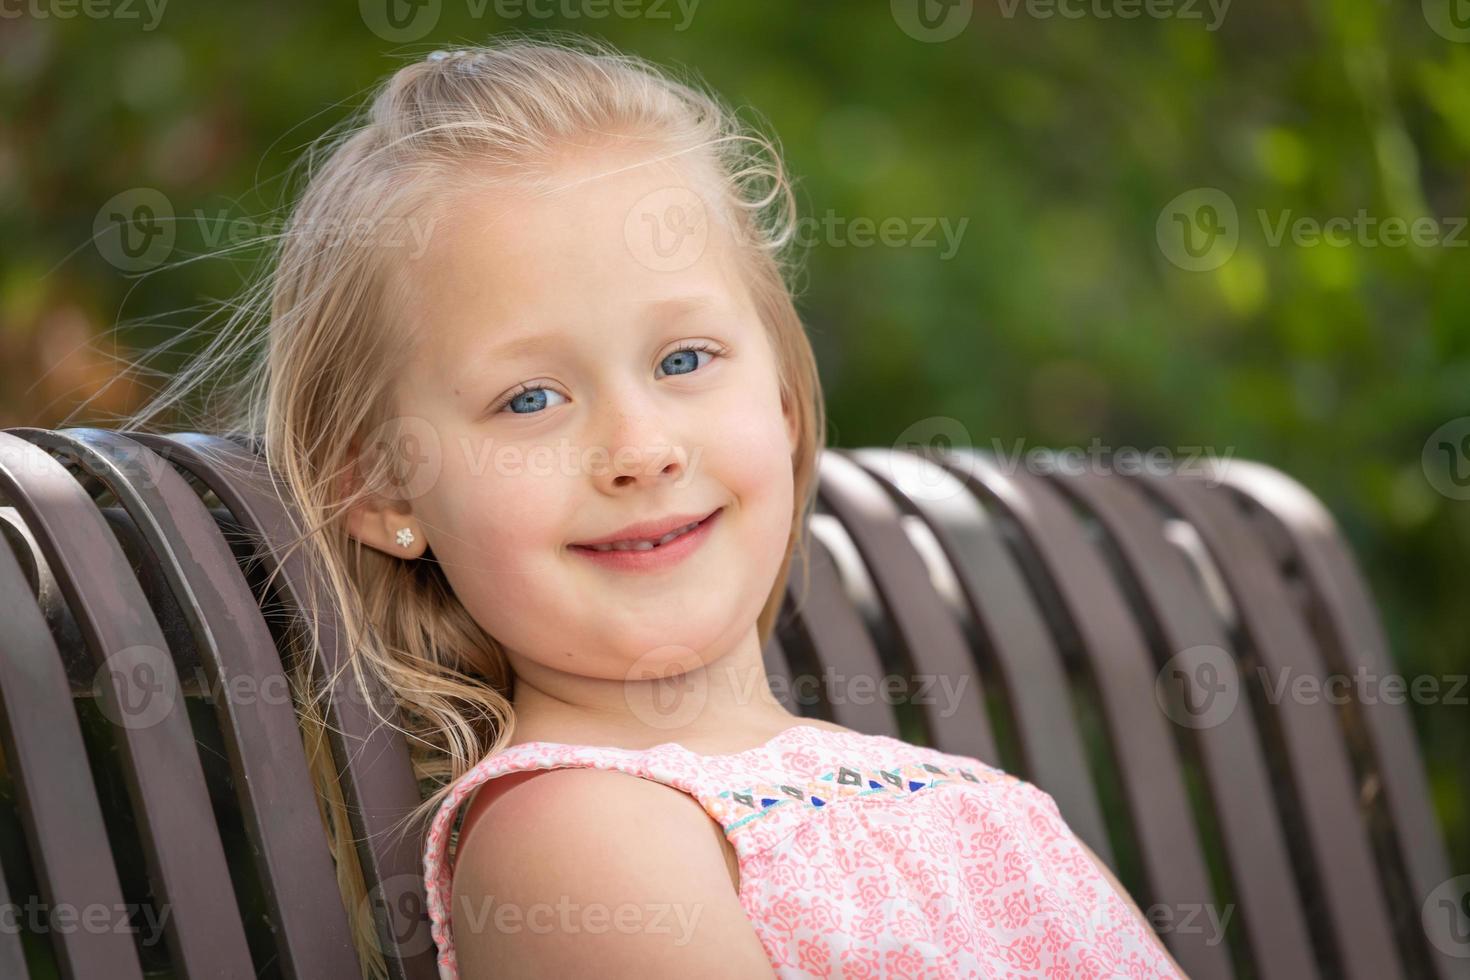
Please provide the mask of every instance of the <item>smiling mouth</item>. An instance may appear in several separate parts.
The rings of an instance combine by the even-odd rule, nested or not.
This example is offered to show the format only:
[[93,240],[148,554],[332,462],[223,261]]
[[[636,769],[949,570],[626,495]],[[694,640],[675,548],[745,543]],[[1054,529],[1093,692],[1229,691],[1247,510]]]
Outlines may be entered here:
[[570,547],[597,552],[628,551],[651,551],[668,544],[698,528],[723,510],[721,507],[702,519],[671,531],[657,539],[643,539],[596,545],[573,545]]

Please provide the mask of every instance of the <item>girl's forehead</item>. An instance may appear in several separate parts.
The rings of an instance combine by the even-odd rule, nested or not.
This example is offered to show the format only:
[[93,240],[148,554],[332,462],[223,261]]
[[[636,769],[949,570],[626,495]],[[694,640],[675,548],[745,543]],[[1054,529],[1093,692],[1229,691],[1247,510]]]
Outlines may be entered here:
[[645,148],[640,152],[589,153],[568,158],[544,184],[551,190],[528,191],[524,181],[478,180],[468,174],[433,202],[434,223],[425,248],[408,262],[393,263],[399,322],[413,334],[415,366],[433,376],[462,366],[461,361],[501,341],[539,333],[596,331],[620,335],[648,320],[664,300],[703,298],[702,306],[719,308],[727,320],[751,309],[735,247],[738,243],[716,211],[707,181],[684,159],[660,159]]
[[666,182],[649,171],[630,171],[552,195],[510,201],[494,188],[447,202],[422,254],[398,265],[407,292],[415,295],[416,309],[442,318],[473,309],[477,317],[517,318],[532,310],[586,311],[590,308],[627,308],[658,296],[738,293],[736,240],[703,196],[686,184]]
[[675,154],[665,148],[617,146],[582,148],[519,172],[499,168],[482,174],[472,169],[447,181],[444,192],[435,196],[435,240],[444,252],[469,248],[497,248],[509,258],[546,249],[585,250],[661,233],[666,247],[673,236],[697,234],[710,239],[712,230],[725,228],[724,198],[710,163],[690,154]]

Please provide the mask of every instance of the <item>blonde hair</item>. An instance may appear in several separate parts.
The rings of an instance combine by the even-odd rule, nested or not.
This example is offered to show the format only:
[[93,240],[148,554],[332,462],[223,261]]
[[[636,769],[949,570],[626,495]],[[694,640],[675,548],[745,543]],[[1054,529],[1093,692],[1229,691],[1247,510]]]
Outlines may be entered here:
[[[510,670],[499,645],[458,602],[436,562],[405,562],[362,545],[346,534],[341,516],[365,495],[386,488],[394,462],[383,454],[362,472],[363,485],[344,499],[339,492],[357,440],[393,419],[392,367],[406,340],[384,320],[390,251],[372,237],[323,234],[322,229],[387,228],[475,164],[476,174],[535,175],[561,146],[598,135],[629,135],[697,162],[717,178],[714,215],[735,232],[740,268],[776,354],[782,403],[797,419],[792,526],[786,554],[756,625],[764,646],[780,611],[794,555],[804,553],[826,423],[816,362],[793,301],[795,198],[776,143],[696,85],[592,38],[542,33],[533,38],[518,34],[404,65],[381,83],[366,106],[314,142],[300,160],[310,175],[288,222],[272,241],[265,272],[233,306],[224,330],[149,403],[119,427],[146,430],[219,371],[239,372],[219,385],[219,409],[202,407],[188,427],[245,437],[262,449],[299,524],[290,550],[302,548],[326,595],[309,597],[307,617],[328,602],[336,607],[353,679],[372,676],[394,694],[399,717],[377,717],[406,735],[419,781],[435,787],[404,823],[424,828],[457,777],[505,744],[513,730]],[[320,654],[313,630],[290,630],[291,678],[305,745],[365,977],[387,975],[335,769],[325,743],[324,684],[312,682],[311,665]]]

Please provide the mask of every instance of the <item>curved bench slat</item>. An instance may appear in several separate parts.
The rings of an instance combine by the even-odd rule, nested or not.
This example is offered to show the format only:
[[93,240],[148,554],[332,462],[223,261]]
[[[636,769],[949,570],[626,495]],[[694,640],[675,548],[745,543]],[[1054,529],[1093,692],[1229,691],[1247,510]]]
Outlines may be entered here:
[[1100,858],[1113,865],[1112,848],[1074,714],[1063,663],[1045,621],[995,524],[963,482],[942,467],[911,453],[863,448],[852,455],[862,466],[923,519],[944,553],[993,664],[1015,725],[1025,776],[1053,796],[1069,824]]
[[[4,537],[0,537],[0,622],[7,626],[0,641],[0,731],[6,762],[16,786],[21,820],[46,908],[106,909],[114,918],[125,906],[96,791],[85,763],[87,755],[60,654],[20,566]],[[53,929],[48,932],[63,975],[81,978],[107,976],[127,980],[141,980],[142,973],[137,951],[128,932],[115,929]],[[0,977],[25,977],[27,973],[18,930],[0,930]],[[0,874],[0,907],[10,907],[4,879]]]
[[[1027,539],[1075,632],[1099,700],[1136,843],[1143,862],[1148,898],[1139,905],[1163,905],[1172,910],[1208,908],[1217,905],[1184,780],[1182,764],[1171,727],[1156,706],[1154,696],[1156,672],[1144,638],[1114,580],[1072,510],[1052,486],[1020,469],[1009,475],[987,455],[965,449],[945,458],[946,466],[980,492],[988,503],[1008,514]],[[1164,937],[1179,963],[1193,978],[1232,976],[1232,957],[1224,944],[1210,944],[1204,930],[1170,930]]]
[[955,695],[953,705],[934,697],[917,706],[927,730],[929,744],[941,751],[973,757],[992,764],[1000,763],[981,684],[970,650],[953,616],[933,588],[927,569],[900,527],[896,507],[873,478],[839,450],[825,450],[820,464],[819,499],[844,526],[862,557],[894,626],[896,638],[914,672],[943,685]]
[[[1197,741],[1202,768],[1216,816],[1255,967],[1262,977],[1292,980],[1318,975],[1301,896],[1291,875],[1288,845],[1270,801],[1273,797],[1265,753],[1255,729],[1250,701],[1242,698],[1222,717],[1206,716],[1185,726]],[[1160,634],[1166,660],[1202,646],[1233,657],[1225,632],[1182,555],[1166,538],[1164,518],[1142,498],[1137,489],[1118,477],[1085,473],[1054,477],[1052,482],[1095,516],[1115,544]]]
[[253,978],[255,974],[190,723],[179,695],[179,681],[161,631],[116,539],[86,492],[66,469],[44,450],[11,431],[0,432],[0,494],[8,498],[30,528],[75,617],[99,672],[109,681],[103,685],[103,707],[113,721],[123,768],[153,888],[168,912],[164,933],[176,969],[198,976]]
[[82,467],[111,491],[140,530],[184,616],[212,690],[245,829],[254,851],[281,966],[287,976],[309,978],[346,974],[359,968],[318,811],[288,683],[274,642],[254,596],[216,522],[192,488],[171,467],[166,458],[113,431],[86,428],[26,433],[33,443],[81,462]]
[[[1254,461],[1234,461],[1217,469],[1216,477],[1266,515],[1299,564],[1318,614],[1308,620],[1322,625],[1321,648],[1331,670],[1355,676],[1360,668],[1379,678],[1396,673],[1384,630],[1364,578],[1329,510],[1304,485],[1277,469]],[[1411,900],[1401,919],[1407,927],[1405,940],[1416,943],[1441,977],[1470,976],[1470,965],[1427,943],[1418,910],[1429,894],[1452,875],[1445,843],[1432,808],[1429,787],[1407,706],[1382,697],[1356,705],[1382,787],[1381,798],[1389,816],[1397,859],[1407,877]]]
[[[421,864],[422,832],[400,833],[399,823],[422,801],[403,737],[378,719],[345,674],[327,704],[329,736],[378,929],[378,939],[394,980],[436,980],[437,968],[428,919]],[[240,525],[265,545],[259,556],[270,573],[280,569],[281,597],[305,617],[312,591],[308,564],[298,551],[279,561],[293,535],[283,496],[263,458],[225,438],[197,433],[169,435],[125,432],[126,436],[160,452],[212,490]],[[313,625],[320,637],[322,656],[314,666],[320,679],[339,674],[346,660],[335,610],[324,605]],[[368,675],[369,694],[384,714],[397,710],[390,693],[380,690]]]
[[[0,974],[9,977],[24,978],[29,976],[19,930],[6,930],[0,937]],[[3,874],[0,874],[0,907],[11,908],[12,904]],[[0,873],[5,870],[0,866]]]
[[1207,547],[1235,601],[1244,631],[1266,677],[1245,673],[1244,683],[1260,686],[1268,706],[1266,723],[1279,726],[1282,753],[1295,791],[1291,809],[1301,814],[1309,852],[1299,856],[1309,867],[1305,877],[1316,884],[1325,908],[1325,925],[1330,935],[1330,972],[1363,980],[1391,980],[1402,975],[1364,827],[1358,817],[1358,795],[1348,753],[1331,704],[1323,700],[1297,702],[1290,697],[1276,697],[1272,689],[1297,677],[1325,678],[1324,663],[1302,620],[1285,599],[1285,589],[1265,548],[1225,495],[1212,490],[1197,478],[1146,474],[1138,477],[1140,484],[1193,525]]
[[[793,641],[817,668],[812,676],[795,667],[798,648],[793,647],[793,694],[803,693],[797,689],[807,675],[817,681],[817,693],[827,707],[833,721],[848,728],[869,734],[897,737],[900,729],[893,711],[880,699],[831,698],[823,680],[833,673],[838,677],[870,676],[881,679],[885,672],[879,655],[857,611],[845,591],[834,558],[817,531],[826,515],[812,515],[814,524],[807,563],[803,564],[799,555],[793,559],[793,570],[788,580],[787,601],[793,613],[791,620],[796,633]],[[799,573],[807,579],[805,594],[798,592]]]

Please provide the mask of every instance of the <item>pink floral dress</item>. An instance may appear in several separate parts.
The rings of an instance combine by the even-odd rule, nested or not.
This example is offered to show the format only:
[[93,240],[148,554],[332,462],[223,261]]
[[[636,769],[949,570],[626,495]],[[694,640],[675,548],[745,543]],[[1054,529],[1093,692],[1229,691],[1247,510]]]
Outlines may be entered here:
[[446,855],[457,810],[477,786],[500,775],[527,770],[580,766],[620,771],[672,786],[693,796],[722,829],[738,855],[739,898],[779,977],[1048,978],[1172,978],[1180,976],[1068,828],[1051,797],[1037,787],[974,759],[916,746],[890,737],[850,734],[799,723],[752,750],[720,756],[698,755],[671,741],[642,751],[530,741],[487,757],[462,776],[438,810],[427,838],[424,861],[428,906],[442,980],[458,980],[450,910],[452,859]]

